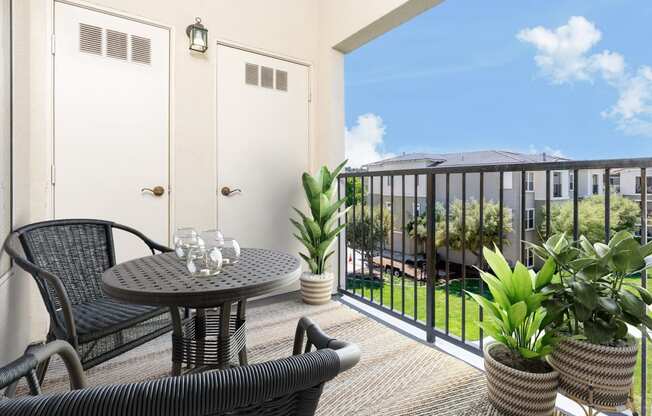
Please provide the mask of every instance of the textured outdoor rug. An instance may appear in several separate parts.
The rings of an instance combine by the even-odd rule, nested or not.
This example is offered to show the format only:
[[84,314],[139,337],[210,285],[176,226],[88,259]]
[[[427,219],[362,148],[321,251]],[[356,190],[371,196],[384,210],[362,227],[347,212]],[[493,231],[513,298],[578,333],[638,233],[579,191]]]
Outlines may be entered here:
[[[323,306],[308,306],[295,299],[286,297],[282,301],[249,308],[248,313],[248,349],[250,364],[288,356],[291,352],[296,323],[301,316],[309,316],[319,324],[326,333],[339,339],[357,343],[362,349],[362,360],[357,366],[326,384],[318,411],[318,415],[442,415],[491,416],[495,414],[487,403],[484,373],[455,358],[403,335],[380,323],[335,301]],[[166,334],[132,351],[88,371],[87,375],[91,385],[134,382],[166,376],[170,369],[171,344],[170,335]],[[68,390],[68,383],[62,363],[54,360],[47,374],[44,389],[46,393]]]

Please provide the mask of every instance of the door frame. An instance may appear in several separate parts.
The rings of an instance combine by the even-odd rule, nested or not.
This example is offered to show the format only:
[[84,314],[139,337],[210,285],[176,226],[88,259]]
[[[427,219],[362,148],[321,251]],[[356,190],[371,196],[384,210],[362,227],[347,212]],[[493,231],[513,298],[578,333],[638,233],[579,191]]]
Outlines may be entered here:
[[[296,58],[283,54],[221,38],[217,38],[215,42],[216,48],[220,46],[228,47],[274,59],[277,59],[306,67],[308,74],[308,129],[307,133],[308,145],[307,157],[308,159],[308,169],[313,172],[314,168],[313,158],[315,146],[313,142],[314,138],[314,122],[316,119],[313,114],[314,108],[314,103],[312,91],[315,91],[315,80],[313,74],[313,63],[308,60],[304,60]],[[217,116],[218,108],[218,64],[217,53],[215,53],[213,59],[213,75],[214,79],[213,100],[215,104],[214,113],[215,113],[214,122],[215,168],[213,173],[215,206],[215,221],[216,227],[219,227],[220,204],[219,173],[218,159],[219,149],[218,125],[219,121]]]
[[168,132],[167,137],[168,175],[167,238],[165,244],[169,245],[174,228],[175,220],[175,206],[173,202],[175,186],[175,172],[176,168],[174,150],[176,141],[174,130],[175,111],[174,100],[175,37],[175,30],[173,26],[107,7],[91,4],[82,0],[49,0],[48,25],[47,31],[50,35],[51,46],[47,48],[50,55],[49,63],[51,76],[49,81],[50,103],[48,114],[50,118],[49,129],[46,140],[48,151],[46,169],[50,171],[50,181],[47,191],[46,199],[49,205],[49,213],[50,219],[55,219],[56,208],[55,203],[55,113],[56,109],[55,98],[55,62],[56,56],[53,49],[56,30],[55,23],[55,4],[59,3],[81,8],[108,15],[129,20],[167,30],[168,34],[168,81],[167,85],[168,93]]

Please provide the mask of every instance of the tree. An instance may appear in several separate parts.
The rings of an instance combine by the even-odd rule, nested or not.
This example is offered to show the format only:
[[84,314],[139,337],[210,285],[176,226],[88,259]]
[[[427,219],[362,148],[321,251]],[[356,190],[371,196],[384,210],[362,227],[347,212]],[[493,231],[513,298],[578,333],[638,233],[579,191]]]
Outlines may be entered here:
[[503,207],[502,238],[502,243],[500,239],[500,209],[499,204],[492,201],[483,202],[483,214],[482,233],[480,226],[480,205],[478,201],[472,199],[466,203],[466,210],[464,230],[462,226],[462,200],[455,200],[450,208],[449,234],[447,239],[445,221],[439,222],[436,227],[436,245],[440,247],[445,246],[448,240],[451,249],[460,250],[464,247],[477,257],[478,262],[482,261],[482,247],[489,247],[505,245],[509,245],[508,235],[512,232],[512,209]]
[[[464,246],[479,259],[483,246],[492,247],[494,243],[499,246],[499,205],[491,201],[485,201],[483,205],[483,223],[482,242],[480,238],[480,205],[478,201],[472,199],[466,203],[466,210],[465,233],[462,232],[462,200],[455,200],[450,207],[449,230],[448,239],[450,243],[450,248],[454,250],[461,250],[464,241]],[[447,240],[445,218],[446,212],[443,204],[438,201],[435,205],[435,243],[437,247],[445,247]],[[509,242],[507,236],[512,230],[512,211],[508,208],[503,208],[503,244],[508,246]],[[427,223],[425,212],[417,218],[416,227],[417,238],[422,242],[427,241]],[[406,231],[410,237],[414,239],[415,221],[413,220],[406,224]]]
[[355,205],[360,204],[363,198],[362,187],[362,181],[360,177],[348,177],[345,179],[346,183],[345,190],[346,206],[349,207]]
[[[605,222],[604,195],[594,195],[581,200],[578,207],[578,227],[579,235],[583,235],[590,241],[605,241]],[[625,197],[615,194],[610,194],[610,224],[611,236],[620,231],[627,231],[634,233],[640,221],[640,205]],[[573,235],[573,201],[568,201],[552,205],[551,210],[551,234],[565,233],[571,236]],[[540,211],[538,228],[541,235],[546,235],[546,210],[543,206]]]
[[391,221],[390,213],[387,209],[375,206],[373,210],[373,218],[372,218],[369,205],[365,205],[363,216],[362,207],[359,203],[353,209],[349,211],[346,234],[347,245],[362,253],[367,263],[370,264],[377,250],[379,249],[381,241],[387,239],[391,231],[390,225]]
[[[413,240],[415,236],[415,223],[416,225],[416,233],[417,239],[421,245],[425,244],[427,237],[427,218],[426,212],[422,212],[416,219],[414,218],[408,222],[405,226],[408,236]],[[434,210],[435,210],[435,223],[439,222],[444,221],[445,217],[445,210],[444,205],[440,202],[436,202]]]

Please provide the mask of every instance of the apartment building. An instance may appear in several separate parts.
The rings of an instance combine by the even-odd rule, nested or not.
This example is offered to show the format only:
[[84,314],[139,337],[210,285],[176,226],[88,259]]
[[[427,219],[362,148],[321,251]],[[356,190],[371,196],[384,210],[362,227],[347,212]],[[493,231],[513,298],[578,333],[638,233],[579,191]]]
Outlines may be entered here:
[[[491,165],[519,165],[533,163],[563,161],[567,159],[542,153],[530,154],[496,150],[439,154],[419,153],[405,154],[365,165],[365,169],[373,172],[436,167],[455,167]],[[382,196],[383,206],[388,209],[393,206],[394,226],[392,235],[395,252],[400,252],[403,245],[404,224],[408,223],[417,215],[421,214],[426,206],[426,175],[389,175],[374,179],[373,190],[370,182],[365,185],[373,196],[374,204],[378,204]],[[520,258],[521,214],[521,171],[507,172],[503,175],[503,199],[504,209],[511,211],[512,231],[506,236],[508,241],[503,250],[507,258],[513,261]],[[545,204],[546,192],[546,182],[545,171],[527,171],[525,181],[525,235],[527,241],[537,241],[536,214],[538,209]],[[550,192],[552,203],[571,199],[572,178],[567,170],[551,171]],[[500,179],[498,173],[484,173],[484,201],[498,203],[500,194]],[[478,201],[480,196],[480,176],[478,172],[466,174],[466,202]],[[462,174],[451,174],[448,179],[448,198],[451,204],[462,199]],[[435,184],[436,202],[445,204],[447,195],[446,188],[446,175],[438,175]],[[406,234],[405,255],[412,256],[426,251],[422,244],[415,244]],[[461,252],[449,252],[449,259],[454,262],[461,262]],[[472,253],[467,253],[466,264],[472,264],[477,260]],[[533,258],[529,252],[525,262],[532,266]],[[444,247],[437,250],[440,256],[445,256]],[[395,199],[392,204],[392,191]],[[392,246],[390,240],[386,246]],[[378,183],[382,180],[382,186]]]

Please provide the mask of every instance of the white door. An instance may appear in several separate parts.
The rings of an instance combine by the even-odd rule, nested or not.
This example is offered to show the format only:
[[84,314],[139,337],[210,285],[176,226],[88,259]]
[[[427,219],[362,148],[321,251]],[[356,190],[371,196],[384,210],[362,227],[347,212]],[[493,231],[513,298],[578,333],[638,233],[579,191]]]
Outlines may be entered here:
[[[226,236],[233,236],[245,247],[273,248],[296,254],[301,247],[294,237],[289,217],[293,215],[292,206],[306,211],[301,182],[301,174],[309,169],[309,70],[307,66],[226,46],[219,45],[217,53],[217,143],[218,225]],[[237,191],[228,196],[221,194],[224,186]]]
[[[160,243],[168,244],[169,235],[169,30],[72,5],[55,2],[55,45],[54,68],[55,101],[54,174],[54,209],[56,218],[96,218],[110,220],[134,227]],[[144,247],[123,235],[117,235],[116,244],[119,261],[147,254]],[[161,196],[147,190],[156,188],[164,190]]]

